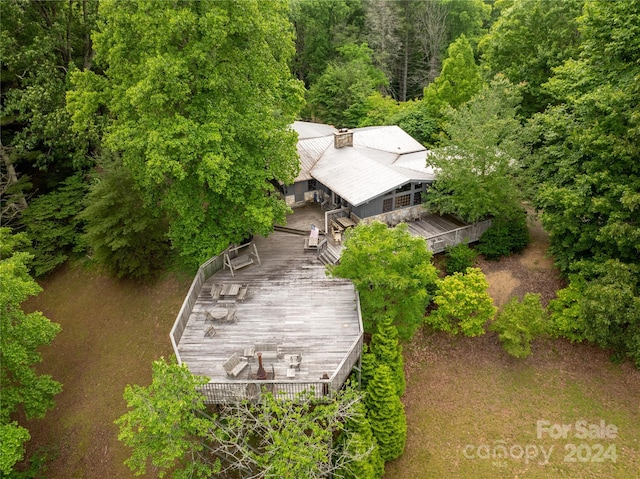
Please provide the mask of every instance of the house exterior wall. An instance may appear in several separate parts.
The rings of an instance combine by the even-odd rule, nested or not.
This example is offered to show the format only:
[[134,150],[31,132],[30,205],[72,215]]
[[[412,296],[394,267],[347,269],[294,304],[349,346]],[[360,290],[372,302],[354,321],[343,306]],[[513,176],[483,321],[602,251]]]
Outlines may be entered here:
[[[429,182],[409,182],[399,188],[382,196],[375,197],[368,202],[355,207],[350,205],[342,198],[336,206],[349,206],[357,217],[362,218],[376,217],[378,219],[388,217],[402,217],[401,211],[406,210],[404,215],[408,217],[413,216],[413,207],[422,204],[422,195],[428,190]],[[285,198],[288,206],[296,206],[307,202],[322,201],[326,198],[333,204],[335,197],[329,188],[315,180],[307,180],[285,187]]]

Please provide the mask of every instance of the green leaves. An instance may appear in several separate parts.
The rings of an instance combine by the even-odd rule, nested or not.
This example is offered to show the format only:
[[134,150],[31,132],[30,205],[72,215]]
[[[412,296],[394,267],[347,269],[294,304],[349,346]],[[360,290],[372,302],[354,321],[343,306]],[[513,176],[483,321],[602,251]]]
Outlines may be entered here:
[[366,118],[369,98],[374,92],[387,84],[387,80],[382,72],[373,66],[372,52],[366,44],[359,45],[347,44],[339,49],[341,56],[340,61],[329,63],[325,71],[309,90],[308,99],[308,106],[313,116],[323,122],[332,124],[338,127],[357,127]]
[[206,438],[211,422],[195,415],[193,411],[204,408],[204,397],[197,391],[197,387],[208,382],[207,378],[192,376],[185,365],[179,366],[174,363],[168,363],[162,359],[153,363],[153,377],[151,385],[147,388],[136,386],[127,386],[124,397],[130,410],[115,422],[121,428],[117,438],[132,449],[132,455],[125,463],[139,476],[147,471],[147,459],[151,458],[151,464],[159,469],[159,477],[163,477],[177,466],[192,477],[208,478],[214,471],[213,466],[203,468],[193,460],[204,447],[200,441]]
[[455,273],[438,281],[438,289],[433,302],[438,306],[426,319],[426,323],[435,329],[445,331],[453,335],[461,333],[467,336],[477,336],[485,333],[484,327],[486,322],[493,318],[497,311],[492,299],[487,292],[488,284],[484,275],[479,268],[468,268],[465,274]]
[[82,175],[78,174],[68,178],[53,192],[43,195],[32,201],[22,217],[26,227],[26,231],[33,244],[33,267],[36,277],[47,273],[67,260],[72,250],[79,249],[81,229],[81,222],[77,216],[81,211],[83,198],[87,190],[87,186],[84,182]]
[[[103,101],[108,114],[103,140],[104,145],[121,157],[124,165],[131,173],[146,205],[159,210],[169,221],[169,239],[189,263],[198,264],[251,234],[269,234],[273,224],[284,220],[287,208],[277,197],[273,183],[293,181],[299,168],[296,150],[296,134],[288,129],[303,102],[302,85],[291,77],[288,62],[294,53],[292,37],[286,19],[286,3],[249,1],[239,3],[208,1],[174,4],[169,2],[140,0],[122,5],[118,2],[101,2],[102,29],[95,36],[96,61],[105,69],[105,79],[96,82],[90,73],[77,73],[74,77],[75,92],[70,93],[68,105],[79,128],[90,126],[88,113]],[[100,85],[106,93],[95,90]]]
[[573,341],[581,341],[585,339],[606,348],[612,349],[617,359],[629,356],[640,368],[640,298],[638,284],[638,266],[621,263],[617,260],[610,260],[603,262],[582,262],[575,265],[578,274],[570,275],[570,283],[568,287],[558,292],[558,298],[551,301],[549,306],[554,334],[566,337]]
[[517,89],[503,78],[496,78],[489,87],[484,89],[463,106],[448,112],[448,122],[445,127],[448,138],[443,141],[443,147],[434,150],[427,158],[427,165],[436,168],[437,178],[425,199],[430,209],[446,213],[454,213],[469,222],[475,222],[490,216],[507,216],[519,207],[520,196],[513,179],[518,169],[519,163],[524,154],[523,139],[520,135],[522,128],[515,116],[519,97]]
[[396,392],[396,388],[392,378],[392,372],[386,364],[379,364],[376,369],[374,375],[367,388],[367,394],[364,399],[367,407],[367,416],[370,422],[373,435],[379,447],[380,455],[385,462],[397,458],[403,453],[406,441],[407,426],[404,408]]
[[360,225],[353,229],[345,241],[340,264],[329,270],[332,275],[350,279],[355,285],[360,295],[365,331],[371,333],[375,332],[375,324],[378,318],[390,316],[398,331],[400,339],[405,340],[411,338],[415,331],[422,323],[423,315],[434,291],[437,274],[435,267],[431,263],[432,254],[427,248],[425,239],[413,237],[404,223],[390,230],[385,224],[375,222],[369,225]]
[[59,325],[51,322],[39,312],[26,314],[20,306],[27,298],[40,292],[42,288],[30,277],[26,264],[31,256],[27,253],[18,251],[26,246],[25,234],[12,235],[8,229],[0,228],[1,257],[0,262],[0,312],[0,389],[2,393],[2,400],[0,404],[0,472],[7,475],[12,469],[14,464],[24,456],[23,443],[29,439],[28,431],[12,420],[19,412],[28,419],[44,417],[45,413],[54,406],[53,397],[61,391],[62,385],[47,375],[37,375],[35,364],[41,362],[42,358],[39,350],[42,346],[50,344],[61,329]]
[[91,249],[95,260],[104,266],[110,272],[120,277],[149,278],[154,272],[163,267],[169,248],[166,222],[158,212],[144,206],[141,196],[128,171],[120,163],[106,164],[107,170],[98,176],[85,200],[85,209],[77,216],[86,222],[84,239]]
[[531,353],[531,342],[536,336],[548,331],[547,314],[541,303],[539,294],[526,293],[520,303],[515,296],[503,307],[489,327],[491,331],[497,332],[500,340],[506,352],[517,358],[527,358]]

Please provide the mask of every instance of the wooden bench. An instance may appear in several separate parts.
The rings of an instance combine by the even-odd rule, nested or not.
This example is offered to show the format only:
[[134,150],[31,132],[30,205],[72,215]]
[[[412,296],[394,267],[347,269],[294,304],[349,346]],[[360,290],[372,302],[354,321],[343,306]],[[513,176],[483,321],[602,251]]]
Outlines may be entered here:
[[254,345],[254,350],[257,355],[258,352],[262,353],[262,357],[266,359],[266,358],[277,359],[280,354],[278,345],[275,343],[261,343]]
[[245,368],[249,363],[245,359],[240,357],[235,353],[222,365],[225,371],[229,377],[237,377]]

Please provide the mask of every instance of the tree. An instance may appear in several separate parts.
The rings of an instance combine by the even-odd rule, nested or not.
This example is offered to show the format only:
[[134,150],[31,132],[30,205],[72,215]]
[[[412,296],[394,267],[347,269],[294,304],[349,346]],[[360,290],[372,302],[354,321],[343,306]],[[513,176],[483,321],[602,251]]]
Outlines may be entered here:
[[516,88],[503,78],[498,77],[466,104],[457,109],[448,111],[448,120],[444,128],[447,135],[442,147],[434,150],[427,158],[427,165],[436,168],[436,180],[425,199],[426,207],[444,213],[454,213],[466,221],[473,222],[489,217],[508,217],[520,208],[520,194],[515,182],[519,163],[524,154],[522,128],[516,117],[517,106],[520,99]]
[[[401,52],[401,41],[399,29],[400,22],[397,11],[392,2],[384,0],[364,0],[363,5],[365,13],[365,24],[367,31],[366,35],[367,43],[373,51],[373,61],[375,66],[382,71],[389,82],[394,78],[395,69]],[[386,94],[393,94],[388,84]]]
[[141,0],[124,3],[106,0],[100,3],[100,29],[93,37],[97,63],[104,71],[104,77],[88,71],[72,74],[73,90],[68,93],[68,107],[73,113],[74,124],[81,130],[92,128],[94,114],[102,109],[109,114],[102,145],[122,158],[123,164],[131,173],[149,207],[159,209],[169,220],[169,236],[173,245],[188,262],[198,264],[251,234],[269,234],[274,223],[283,221],[288,208],[276,192],[277,182],[292,183],[299,167],[296,149],[297,136],[290,128],[302,102],[303,85],[291,76],[289,62],[295,52],[287,18],[287,4],[283,1],[262,2],[255,0],[236,2],[209,1],[173,3],[157,0]]
[[28,2],[17,0],[8,0],[2,2],[0,54],[2,61],[2,102],[1,111],[3,131],[2,141],[11,152],[12,161],[20,174],[33,173],[34,186],[46,192],[76,170],[91,164],[86,155],[89,145],[87,139],[74,133],[71,128],[70,116],[65,109],[65,93],[69,72],[73,67],[88,68],[91,64],[91,44],[89,33],[95,24],[97,0],[56,0],[44,2]]
[[167,362],[162,359],[153,363],[153,382],[149,387],[128,386],[124,394],[130,410],[116,421],[120,428],[119,439],[132,448],[132,456],[125,462],[137,474],[144,474],[148,461],[159,469],[160,478],[173,470],[173,477],[184,478],[188,477],[207,478],[213,474],[260,478],[324,478],[339,467],[348,467],[353,461],[366,461],[375,448],[347,448],[342,441],[334,448],[333,439],[339,437],[347,424],[352,424],[354,430],[361,430],[351,422],[360,422],[356,408],[361,396],[350,387],[328,402],[318,402],[313,392],[304,392],[292,398],[274,397],[270,392],[262,391],[259,402],[239,401],[219,406],[217,415],[211,416],[206,409],[203,396],[197,389],[209,379],[193,376],[185,366]]
[[447,248],[445,253],[446,261],[446,274],[452,274],[457,272],[464,273],[466,269],[474,266],[478,253],[473,249],[464,243],[460,243],[460,244]]
[[482,89],[483,84],[480,74],[480,69],[475,62],[473,50],[464,33],[448,47],[447,54],[440,75],[424,89],[424,101],[432,113],[436,114],[448,106],[456,108],[469,100]]
[[373,378],[367,387],[365,402],[367,409],[367,414],[374,437],[379,447],[380,455],[385,462],[392,460],[402,455],[406,441],[407,426],[404,408],[396,392],[396,388],[393,383],[392,372],[386,364],[378,364]]
[[449,44],[464,34],[469,40],[475,49],[483,35],[487,33],[487,28],[490,24],[490,20],[493,2],[488,2],[481,0],[441,0],[442,4],[447,8],[447,43]]
[[106,166],[106,170],[98,175],[85,200],[85,208],[77,217],[86,222],[84,237],[93,254],[94,259],[112,273],[119,277],[147,278],[163,266],[169,247],[166,236],[167,232],[166,220],[157,213],[146,207],[128,170],[117,161]]
[[81,250],[81,237],[82,223],[78,216],[82,209],[82,202],[87,190],[83,175],[77,174],[65,180],[58,188],[31,201],[29,206],[23,214],[23,222],[26,226],[26,232],[32,243],[31,251],[34,257],[31,265],[36,276],[40,276],[52,270],[67,260],[72,252]]
[[207,378],[193,376],[185,365],[179,366],[175,362],[167,363],[163,358],[154,362],[152,367],[153,375],[152,383],[146,388],[138,386],[127,386],[124,395],[129,410],[115,422],[121,428],[117,438],[132,449],[132,455],[124,462],[137,476],[146,473],[148,459],[157,470],[159,477],[163,477],[170,471],[180,471],[180,477],[208,478],[217,469],[215,462],[211,464],[203,458],[205,448],[203,443],[208,435],[211,424],[209,420],[197,416],[194,411],[204,409],[204,397],[196,388],[207,382]]
[[359,43],[365,40],[362,34],[364,27],[364,13],[361,0],[325,0],[321,2],[314,0],[290,0],[290,18],[295,30],[295,38],[296,54],[293,61],[293,70],[297,77],[304,82],[307,87],[311,87],[323,73],[330,62],[337,59],[339,47],[349,43]]
[[501,342],[506,352],[517,358],[527,358],[531,353],[531,341],[538,335],[547,330],[546,318],[547,314],[541,303],[539,294],[526,293],[520,303],[515,296],[499,311],[495,319],[488,328],[498,333]]
[[338,469],[334,472],[334,477],[342,479],[379,479],[384,474],[384,462],[380,455],[379,447],[373,435],[370,423],[366,416],[366,410],[363,404],[360,402],[353,407],[353,414],[351,418],[347,419],[342,437],[340,439],[344,444],[340,447],[348,452],[347,457],[353,458],[353,460],[343,465],[337,463]]
[[479,268],[468,268],[465,274],[455,273],[438,281],[438,289],[433,301],[437,307],[426,319],[427,324],[435,329],[445,331],[453,335],[462,333],[466,336],[477,336],[485,333],[484,325],[493,318],[497,311],[492,299],[487,292],[488,284],[484,275]]
[[558,292],[558,297],[550,302],[551,319],[555,334],[576,341],[588,340],[602,347],[613,351],[614,359],[620,360],[626,356],[630,357],[640,369],[640,315],[639,270],[637,265],[628,265],[616,260],[608,260],[604,262],[583,262],[573,265],[577,274],[570,275],[570,283],[568,287]]
[[374,333],[376,322],[379,318],[389,316],[398,330],[399,338],[403,340],[410,339],[416,330],[422,323],[425,310],[435,289],[437,272],[431,261],[432,255],[423,239],[413,237],[404,223],[390,230],[384,223],[375,222],[368,225],[359,225],[351,231],[345,240],[340,263],[329,270],[331,275],[350,279],[356,287],[360,296],[365,332]]
[[640,66],[635,60],[640,54],[640,26],[637,20],[640,13],[640,5],[634,2],[587,1],[580,19],[581,44],[579,60],[568,60],[554,71],[554,77],[544,86],[557,104],[534,118],[533,127],[536,132],[535,153],[529,166],[530,173],[537,185],[536,207],[542,210],[541,220],[546,230],[550,232],[551,250],[559,267],[566,273],[570,271],[572,263],[583,260],[598,260],[617,259],[624,263],[639,264],[640,253],[640,172],[637,161],[640,138],[639,118],[635,107],[640,99],[640,89],[637,82]]
[[514,84],[523,83],[522,93],[523,97],[521,113],[527,116],[542,111],[552,102],[552,98],[541,87],[552,75],[553,68],[560,66],[565,60],[577,57],[580,38],[577,19],[581,13],[584,0],[570,0],[559,2],[549,2],[545,0],[517,0],[508,8],[504,9],[486,37],[481,40],[480,47],[485,63],[494,74],[502,73]]
[[62,385],[46,374],[37,374],[35,365],[43,360],[38,348],[50,344],[61,329],[58,324],[50,322],[41,312],[25,313],[20,306],[28,297],[38,293],[42,290],[29,274],[27,264],[31,260],[31,255],[23,251],[29,243],[24,233],[12,235],[8,228],[0,228],[0,311],[0,387],[2,394],[0,405],[0,473],[9,475],[14,465],[24,457],[24,443],[30,439],[28,431],[13,418],[19,413],[28,419],[44,417],[47,410],[54,407],[54,396],[61,391]]
[[485,259],[495,260],[513,253],[518,253],[522,251],[527,247],[531,240],[527,222],[527,215],[525,211],[521,210],[515,210],[505,215],[494,218],[491,225],[480,238],[477,248],[478,252],[484,255]]
[[374,67],[371,56],[371,51],[366,44],[359,45],[349,44],[338,49],[341,56],[340,61],[330,62],[325,71],[309,90],[308,97],[308,107],[313,118],[340,127],[356,127],[363,121],[367,114],[368,99],[375,91],[385,85],[387,81],[383,73]]
[[392,380],[396,388],[396,392],[398,396],[402,396],[405,390],[406,384],[404,373],[404,363],[402,353],[402,348],[398,341],[398,332],[394,325],[390,316],[386,316],[376,321],[376,331],[372,336],[370,346],[371,351],[375,357],[377,364],[384,364],[388,366],[392,374]]

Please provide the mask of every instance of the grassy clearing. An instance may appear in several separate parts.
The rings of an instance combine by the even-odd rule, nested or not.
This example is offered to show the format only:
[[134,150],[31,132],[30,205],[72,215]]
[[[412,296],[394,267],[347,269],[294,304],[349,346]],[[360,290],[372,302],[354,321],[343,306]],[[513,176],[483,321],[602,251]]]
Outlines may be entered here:
[[[404,398],[409,428],[405,454],[399,459],[387,465],[385,478],[404,479],[456,477],[461,478],[614,478],[627,479],[640,477],[640,373],[627,364],[617,366],[609,362],[605,352],[593,347],[548,340],[537,343],[532,357],[522,362],[509,357],[501,350],[496,337],[492,335],[469,339],[451,339],[444,335],[422,336],[406,347],[408,390]],[[601,420],[618,428],[616,439],[576,438],[575,422],[580,420],[600,424]],[[555,439],[545,432],[538,438],[537,421],[574,425],[565,438]],[[487,457],[499,444],[509,448],[507,459]],[[531,458],[517,457],[528,448]]]
[[[640,478],[640,373],[628,364],[613,365],[601,349],[552,340],[534,342],[532,357],[516,361],[503,352],[494,334],[468,339],[437,335],[419,336],[405,346],[407,392],[403,398],[408,420],[408,442],[403,456],[387,465],[385,479],[467,478],[471,479],[528,478]],[[169,275],[150,286],[111,279],[79,266],[66,266],[43,282],[44,292],[26,307],[43,311],[48,318],[61,324],[63,329],[50,348],[44,348],[41,369],[63,383],[63,392],[56,398],[57,406],[44,420],[31,421],[27,426],[31,432],[30,451],[44,449],[55,458],[44,476],[49,479],[90,478],[133,478],[133,474],[122,464],[130,452],[117,441],[117,429],[112,422],[127,410],[122,395],[126,384],[149,384],[152,360],[172,354],[168,334],[191,281],[191,275]],[[499,306],[512,296],[532,292],[541,292],[545,305],[562,283],[545,253],[545,236],[539,227],[538,238],[523,254],[481,266],[489,278],[490,293]],[[536,424],[539,420],[572,425],[578,420],[616,425],[620,434],[613,440],[589,440],[537,438]],[[538,447],[538,457],[529,460],[509,458],[503,461],[478,458],[481,446],[492,448],[497,445]],[[599,454],[594,444],[616,447],[616,462],[601,454],[602,462],[564,462],[568,444],[583,445],[582,458]],[[540,447],[547,452],[554,446],[546,465]]]
[[127,410],[122,395],[127,384],[148,384],[151,379],[151,362],[161,356],[168,357],[172,352],[168,335],[192,278],[170,275],[150,285],[115,280],[79,266],[66,266],[41,283],[45,290],[25,306],[29,309],[43,311],[48,318],[62,325],[62,331],[49,348],[43,348],[43,360],[40,371],[51,375],[63,384],[63,392],[56,397],[56,408],[48,413],[45,419],[29,421],[28,427],[33,437],[29,444],[29,451],[45,450],[52,459],[44,476],[50,479],[89,478],[129,478],[134,476],[122,463],[130,453],[117,439],[117,428],[112,422]]

